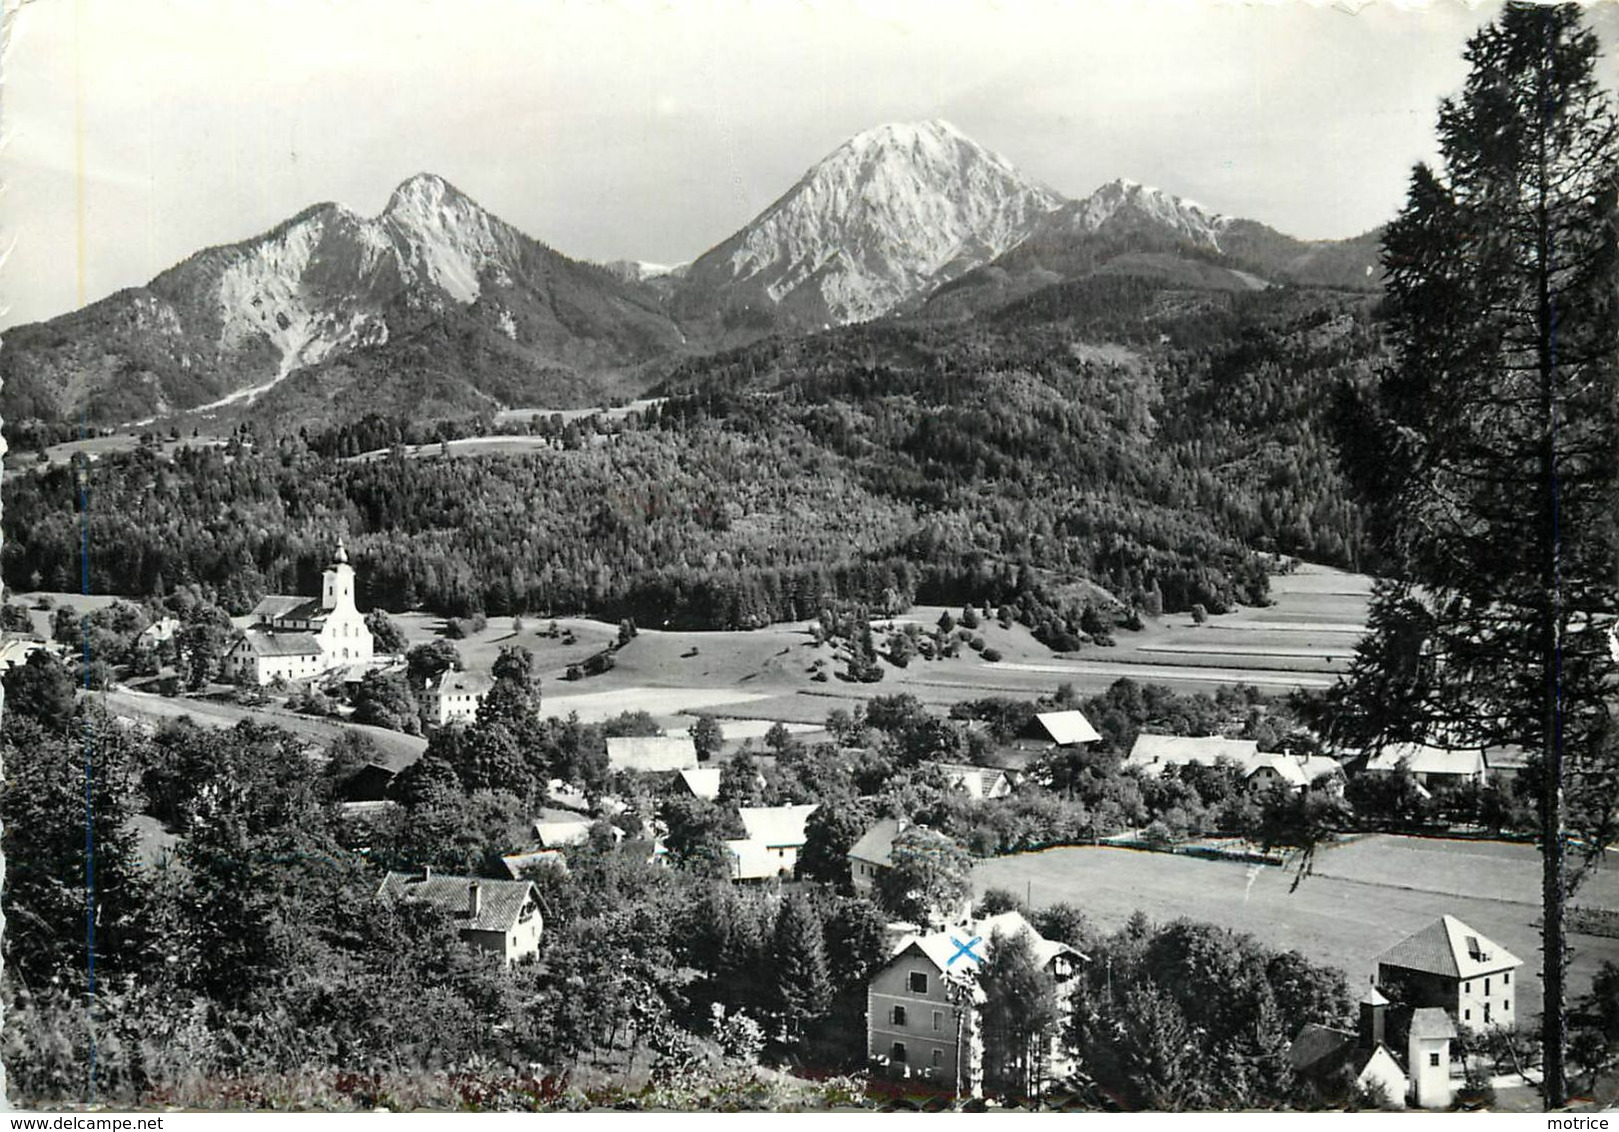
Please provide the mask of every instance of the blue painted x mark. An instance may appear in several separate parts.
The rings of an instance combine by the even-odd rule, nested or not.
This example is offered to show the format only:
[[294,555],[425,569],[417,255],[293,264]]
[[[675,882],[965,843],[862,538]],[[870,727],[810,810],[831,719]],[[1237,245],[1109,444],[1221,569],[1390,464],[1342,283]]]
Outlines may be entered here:
[[982,942],[982,937],[975,937],[964,943],[951,935],[951,941],[956,947],[956,951],[947,962],[947,966],[952,965],[958,959],[964,957],[970,958],[980,964],[984,963],[984,958],[973,951],[973,947]]

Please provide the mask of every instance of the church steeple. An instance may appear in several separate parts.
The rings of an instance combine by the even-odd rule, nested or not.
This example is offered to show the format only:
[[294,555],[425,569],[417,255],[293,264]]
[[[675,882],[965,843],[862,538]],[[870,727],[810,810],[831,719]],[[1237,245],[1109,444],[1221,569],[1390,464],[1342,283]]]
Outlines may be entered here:
[[339,539],[333,562],[323,573],[322,608],[328,611],[354,609],[354,569],[349,565],[348,556],[343,541]]

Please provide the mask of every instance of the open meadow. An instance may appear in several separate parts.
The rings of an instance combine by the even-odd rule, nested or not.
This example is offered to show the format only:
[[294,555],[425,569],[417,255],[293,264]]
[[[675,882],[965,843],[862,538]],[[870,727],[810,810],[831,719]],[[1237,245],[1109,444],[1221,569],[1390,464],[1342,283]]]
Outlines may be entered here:
[[[671,631],[645,627],[614,656],[615,668],[596,676],[568,681],[567,671],[608,647],[617,636],[618,626],[585,618],[495,617],[480,630],[454,642],[468,670],[488,673],[503,646],[521,645],[535,654],[545,713],[597,721],[624,711],[647,711],[669,731],[685,730],[700,712],[717,716],[731,739],[758,738],[776,721],[804,734],[818,728],[833,709],[849,711],[875,696],[909,693],[941,712],[961,701],[995,694],[1030,699],[1071,683],[1081,694],[1099,694],[1120,677],[1164,684],[1179,692],[1212,692],[1223,684],[1246,682],[1274,695],[1299,687],[1326,688],[1345,668],[1365,621],[1370,578],[1309,564],[1272,579],[1272,605],[1240,608],[1198,624],[1186,613],[1149,619],[1141,632],[1118,631],[1115,645],[1058,655],[1035,640],[1025,627],[986,620],[973,632],[1003,657],[992,663],[965,646],[955,659],[915,660],[903,668],[882,659],[883,680],[858,684],[839,675],[846,665],[835,647],[816,644],[808,623],[784,623],[749,631]],[[432,614],[391,614],[411,646],[444,639],[447,621]],[[901,617],[873,622],[880,650],[890,625],[935,625],[945,607],[917,605]],[[110,597],[56,593],[54,603],[87,611],[109,603]],[[34,611],[36,632],[49,636],[51,613]],[[191,708],[197,701],[175,700],[176,707],[218,717],[218,708]],[[390,756],[408,760],[409,751],[390,749]],[[42,595],[18,594],[30,606]]]
[[[1538,853],[1528,845],[1372,835],[1323,851],[1313,874],[1296,885],[1294,868],[1246,864],[1108,847],[1071,847],[978,861],[973,878],[976,895],[991,887],[1008,889],[1037,907],[1064,901],[1078,905],[1100,930],[1115,931],[1138,910],[1159,924],[1184,916],[1253,934],[1272,947],[1298,950],[1312,960],[1342,969],[1354,988],[1374,974],[1376,955],[1446,913],[1455,915],[1523,960],[1517,999],[1524,1024],[1538,1014],[1541,994],[1539,936]],[[1570,989],[1574,997],[1586,993],[1602,961],[1619,961],[1619,940],[1571,932]],[[1573,901],[1582,907],[1619,909],[1619,869],[1596,872]]]

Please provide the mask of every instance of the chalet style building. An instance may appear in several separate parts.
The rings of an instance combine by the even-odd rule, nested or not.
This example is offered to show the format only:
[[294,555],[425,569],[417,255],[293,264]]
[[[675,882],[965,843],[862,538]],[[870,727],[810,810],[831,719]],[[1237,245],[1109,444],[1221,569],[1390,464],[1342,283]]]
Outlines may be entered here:
[[251,612],[252,624],[226,655],[225,671],[239,682],[264,686],[278,679],[289,681],[310,680],[333,669],[372,661],[375,652],[372,635],[355,603],[355,574],[340,540],[332,563],[323,574],[322,594],[318,599],[292,595],[266,595]]
[[433,908],[455,924],[462,939],[477,948],[501,956],[508,964],[537,954],[544,924],[534,884],[525,880],[494,880],[463,876],[435,874],[430,869],[422,874],[387,872],[377,893],[380,900],[417,902]]
[[[1011,939],[1026,931],[1031,938],[1036,963],[1050,973],[1057,987],[1059,1009],[1065,1017],[1070,1009],[1074,977],[1085,956],[1068,945],[1042,938],[1015,910],[933,933],[905,935],[894,947],[889,961],[873,975],[868,987],[868,1057],[894,1077],[924,1079],[960,1094],[981,1095],[983,1086],[983,1037],[981,1015],[985,998],[976,978],[981,959],[989,958],[997,939]],[[1056,1078],[1069,1070],[1058,1036],[1046,1054],[1046,1075]]]

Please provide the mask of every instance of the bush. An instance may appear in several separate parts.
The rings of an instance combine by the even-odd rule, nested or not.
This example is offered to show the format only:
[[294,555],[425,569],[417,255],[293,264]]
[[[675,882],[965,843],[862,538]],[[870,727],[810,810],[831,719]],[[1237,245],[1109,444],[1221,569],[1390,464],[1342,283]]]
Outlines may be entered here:
[[981,656],[984,661],[993,663],[998,662],[1003,659],[1003,655],[1000,650],[993,647],[987,647],[982,650]]

